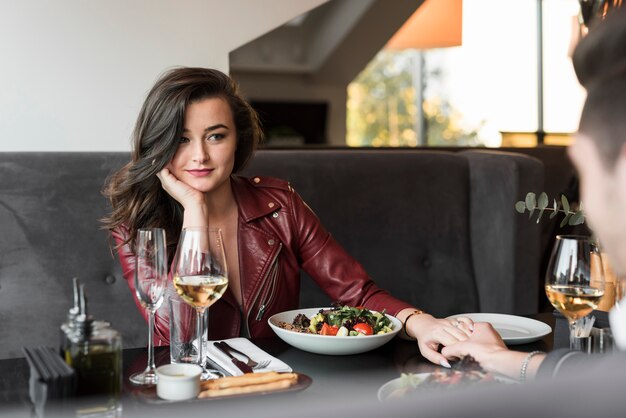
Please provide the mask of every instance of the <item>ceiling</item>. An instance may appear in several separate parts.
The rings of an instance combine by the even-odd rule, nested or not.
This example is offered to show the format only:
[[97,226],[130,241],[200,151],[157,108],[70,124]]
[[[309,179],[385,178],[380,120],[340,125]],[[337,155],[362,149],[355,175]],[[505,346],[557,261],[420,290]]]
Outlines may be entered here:
[[230,57],[230,71],[235,75],[247,74],[266,75],[302,75],[312,78],[316,81],[344,85],[350,82],[385,45],[392,36],[425,0],[408,1],[404,0],[332,0],[231,52]]

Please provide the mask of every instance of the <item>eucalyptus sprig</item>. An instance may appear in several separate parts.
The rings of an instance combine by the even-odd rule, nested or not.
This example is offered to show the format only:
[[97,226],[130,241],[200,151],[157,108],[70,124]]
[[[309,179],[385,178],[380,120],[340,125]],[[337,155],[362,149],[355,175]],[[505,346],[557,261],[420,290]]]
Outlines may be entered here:
[[582,201],[577,208],[572,207],[565,195],[560,195],[560,202],[553,198],[553,205],[549,208],[549,199],[546,193],[542,192],[537,199],[536,193],[528,192],[524,201],[519,201],[514,205],[517,212],[522,214],[528,210],[530,220],[535,212],[538,211],[537,222],[538,224],[545,210],[552,211],[548,219],[553,219],[560,211],[565,215],[559,226],[562,227],[568,224],[572,226],[583,224],[585,220]]

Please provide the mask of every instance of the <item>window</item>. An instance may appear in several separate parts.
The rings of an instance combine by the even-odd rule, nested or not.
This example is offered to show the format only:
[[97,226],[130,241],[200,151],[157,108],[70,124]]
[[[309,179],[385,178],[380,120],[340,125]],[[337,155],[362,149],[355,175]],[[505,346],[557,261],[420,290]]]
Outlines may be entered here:
[[569,55],[577,27],[574,20],[578,12],[576,0],[557,0],[543,1],[542,14],[543,47],[542,78],[538,77],[539,25],[538,1],[524,0],[507,0],[506,7],[501,0],[472,0],[463,2],[463,46],[427,50],[381,51],[348,87],[347,120],[347,141],[349,146],[533,146],[544,137],[537,134],[546,131],[545,143],[564,143],[576,129],[584,94],[575,77]]

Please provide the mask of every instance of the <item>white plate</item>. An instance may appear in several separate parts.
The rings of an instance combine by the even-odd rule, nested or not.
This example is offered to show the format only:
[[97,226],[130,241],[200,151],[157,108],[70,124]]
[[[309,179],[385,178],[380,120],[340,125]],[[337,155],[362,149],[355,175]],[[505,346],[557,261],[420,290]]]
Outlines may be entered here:
[[[395,391],[403,387],[402,379],[403,378],[399,377],[394,379],[387,382],[380,387],[377,393],[378,400],[382,402],[389,400],[390,402],[389,396]],[[414,379],[420,383],[427,379],[432,373],[414,373]]]
[[402,325],[398,319],[390,315],[386,315],[391,321],[393,325],[393,329],[390,333],[378,335],[349,337],[348,335],[344,337],[309,334],[286,330],[278,326],[279,322],[284,322],[291,323],[297,314],[303,314],[310,318],[316,314],[321,309],[332,309],[330,308],[308,308],[288,311],[273,315],[267,320],[270,326],[279,338],[291,345],[302,350],[318,354],[335,355],[347,355],[361,353],[375,349],[383,345],[392,339],[400,330]]
[[475,322],[487,322],[491,323],[507,345],[515,345],[524,344],[536,341],[540,339],[544,336],[552,332],[552,328],[548,325],[540,321],[524,317],[506,314],[488,313],[467,313],[450,316],[449,318],[463,317],[467,317],[471,319]]
[[[378,389],[377,396],[379,401],[383,402],[395,400],[399,398],[388,398],[395,391],[404,387],[405,385],[401,376],[387,382]],[[432,373],[426,373],[417,373],[413,374],[413,379],[415,379],[415,383],[418,385],[425,381]],[[504,376],[494,375],[495,382],[501,383],[512,384],[517,382]],[[425,386],[420,389],[428,390],[429,386]],[[486,384],[492,383],[491,381]]]

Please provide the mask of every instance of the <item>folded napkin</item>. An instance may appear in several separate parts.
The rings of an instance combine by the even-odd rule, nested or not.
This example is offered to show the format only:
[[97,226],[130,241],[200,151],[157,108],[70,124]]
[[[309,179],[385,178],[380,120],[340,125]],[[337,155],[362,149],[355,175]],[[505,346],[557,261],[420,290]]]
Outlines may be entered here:
[[[215,340],[218,341],[225,341],[232,347],[248,355],[250,358],[259,363],[265,360],[271,360],[270,364],[263,369],[253,370],[255,373],[259,373],[272,371],[281,372],[291,372],[292,368],[282,361],[270,355],[258,347],[249,340],[245,338],[234,338],[223,340]],[[206,348],[209,359],[221,367],[226,371],[234,376],[243,375],[243,372],[236,367],[228,356],[213,345],[214,341],[208,341]],[[245,362],[247,359],[233,352],[234,356]]]

